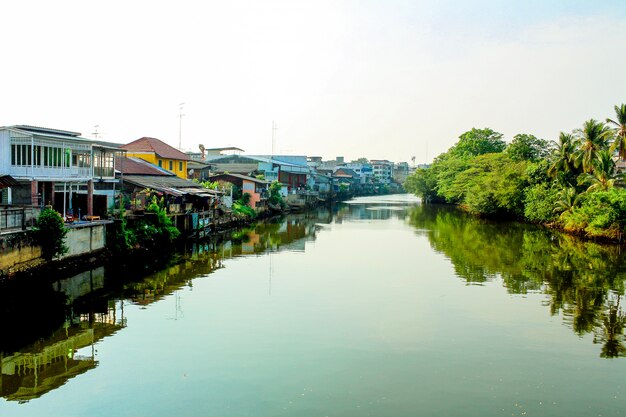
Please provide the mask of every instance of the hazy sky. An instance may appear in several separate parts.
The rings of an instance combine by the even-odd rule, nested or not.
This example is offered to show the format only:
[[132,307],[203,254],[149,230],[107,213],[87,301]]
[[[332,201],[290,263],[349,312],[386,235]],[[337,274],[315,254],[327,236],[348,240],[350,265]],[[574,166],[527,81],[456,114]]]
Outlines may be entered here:
[[90,137],[96,124],[103,140],[129,142],[143,136],[155,136],[177,147],[179,138],[179,103],[184,103],[182,126],[183,149],[197,150],[200,143],[207,147],[237,146],[249,153],[271,153],[273,120],[277,121],[276,152],[280,153],[334,157],[382,159],[423,162],[448,149],[462,133],[474,127],[490,127],[503,133],[507,140],[524,131],[550,140],[591,118],[604,119],[613,115],[613,105],[626,102],[626,0],[511,0],[249,1],[32,1],[9,1],[1,6],[3,62],[0,71],[0,125],[27,124],[78,131]]

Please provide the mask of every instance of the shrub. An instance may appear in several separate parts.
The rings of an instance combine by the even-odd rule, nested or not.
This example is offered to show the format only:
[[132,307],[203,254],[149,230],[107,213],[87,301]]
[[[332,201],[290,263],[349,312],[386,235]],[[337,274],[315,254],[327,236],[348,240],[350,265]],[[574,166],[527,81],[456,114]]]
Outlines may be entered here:
[[69,248],[64,244],[67,233],[67,229],[59,213],[54,210],[46,207],[40,214],[37,220],[35,230],[36,239],[42,250],[42,256],[45,260],[49,261],[68,252]]
[[583,232],[590,237],[596,237],[614,239],[620,239],[626,220],[626,190],[622,189],[611,189],[607,191],[588,192],[581,195],[579,201],[579,205],[574,207],[568,212],[564,212],[561,218],[561,223],[565,230],[575,232]]
[[[173,225],[171,220],[167,214],[166,211],[163,198],[158,201],[155,195],[145,209],[147,213],[152,213],[156,214],[155,218],[151,224],[145,224],[143,228],[145,233],[144,238],[159,241],[156,243],[172,243],[180,235],[180,231]],[[155,230],[149,230],[151,225]]]
[[540,223],[549,223],[555,221],[558,217],[555,211],[556,202],[558,198],[558,189],[546,183],[539,183],[527,188],[524,194],[524,216],[528,221]]

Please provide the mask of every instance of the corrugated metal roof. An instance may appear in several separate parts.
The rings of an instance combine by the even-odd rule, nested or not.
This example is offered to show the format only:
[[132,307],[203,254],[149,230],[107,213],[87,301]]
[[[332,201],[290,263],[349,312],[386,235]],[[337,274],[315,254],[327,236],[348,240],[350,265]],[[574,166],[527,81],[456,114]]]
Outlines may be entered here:
[[0,175],[0,188],[5,188],[10,187],[19,186],[19,182],[9,175]]
[[209,177],[210,180],[213,180],[226,177],[231,177],[249,181],[262,184],[268,184],[272,183],[270,181],[262,180],[252,177],[244,175],[233,173],[227,173],[229,174],[223,173],[225,174],[220,174],[214,175]]
[[214,190],[207,189],[191,181],[185,180],[175,176],[151,176],[129,175],[124,177],[124,181],[144,188],[148,188],[165,193],[170,195],[179,196],[190,194],[203,197],[214,197],[221,193]]
[[168,176],[174,176],[175,174],[139,158],[133,157],[116,157],[115,164],[116,170],[125,175],[145,175]]
[[45,133],[36,132],[18,128],[13,126],[9,126],[8,129],[14,130],[24,134],[29,135],[46,138],[59,139],[71,142],[71,141],[87,143],[91,144],[93,141],[89,139],[81,137],[65,135],[61,134]]

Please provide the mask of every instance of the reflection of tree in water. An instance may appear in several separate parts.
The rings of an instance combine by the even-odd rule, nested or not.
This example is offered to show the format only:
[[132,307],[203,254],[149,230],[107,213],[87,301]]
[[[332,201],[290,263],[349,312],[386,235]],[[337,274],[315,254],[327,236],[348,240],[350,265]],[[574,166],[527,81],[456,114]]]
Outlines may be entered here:
[[623,333],[624,315],[619,305],[620,295],[624,294],[624,283],[626,276],[623,257],[619,246],[598,244],[548,230],[520,223],[501,223],[487,221],[470,216],[452,207],[418,206],[410,212],[410,223],[422,234],[426,235],[435,250],[446,255],[452,263],[458,276],[469,284],[480,284],[500,277],[509,293],[522,294],[531,291],[540,291],[549,295],[546,305],[553,315],[562,314],[565,322],[579,335],[594,333],[594,342],[603,344],[601,357],[611,357],[624,356],[626,352]]
[[594,343],[602,343],[601,357],[610,358],[626,356],[626,349],[622,343],[623,337],[623,331],[626,318],[619,305],[622,297],[618,295],[615,303],[610,303],[608,311],[604,309],[602,316],[602,325],[599,330],[597,328],[594,332]]

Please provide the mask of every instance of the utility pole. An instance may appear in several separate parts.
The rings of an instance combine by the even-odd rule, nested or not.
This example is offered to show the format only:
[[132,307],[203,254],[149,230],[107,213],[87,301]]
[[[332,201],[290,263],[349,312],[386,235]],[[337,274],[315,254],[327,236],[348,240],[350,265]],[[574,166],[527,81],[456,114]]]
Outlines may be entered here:
[[276,137],[277,125],[275,121],[274,121],[272,121],[272,158],[275,154]]
[[182,151],[182,119],[184,115],[183,111],[183,107],[185,103],[180,103],[179,106],[179,150]]

